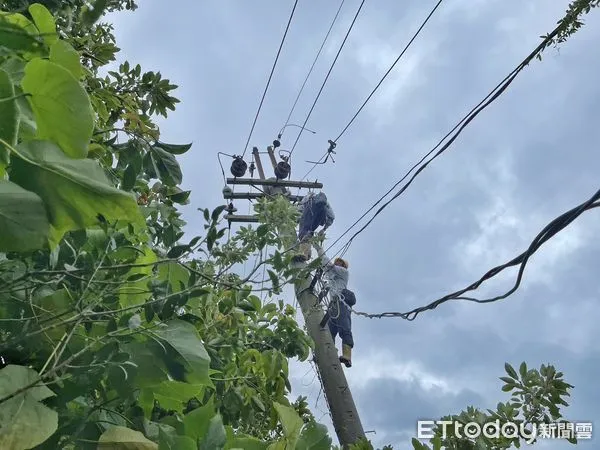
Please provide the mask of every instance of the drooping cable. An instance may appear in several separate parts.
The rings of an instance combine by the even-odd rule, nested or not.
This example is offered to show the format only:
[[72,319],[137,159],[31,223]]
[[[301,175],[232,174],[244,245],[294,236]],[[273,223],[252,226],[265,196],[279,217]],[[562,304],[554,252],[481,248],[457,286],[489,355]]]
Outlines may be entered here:
[[[426,305],[407,312],[387,312],[375,314],[370,314],[354,311],[355,314],[371,318],[398,317],[411,321],[415,319],[422,312],[435,309],[440,305],[452,300],[461,300],[479,303],[489,303],[504,299],[516,292],[521,283],[526,265],[531,256],[545,243],[565,228],[584,212],[600,206],[600,189],[593,196],[583,203],[556,218],[543,228],[533,240],[527,250],[511,260],[488,271],[478,280],[465,288],[442,297]],[[486,281],[497,275],[506,269],[518,265],[520,266],[516,280],[512,288],[502,295],[486,299],[479,299],[463,296],[466,292],[476,290]]]

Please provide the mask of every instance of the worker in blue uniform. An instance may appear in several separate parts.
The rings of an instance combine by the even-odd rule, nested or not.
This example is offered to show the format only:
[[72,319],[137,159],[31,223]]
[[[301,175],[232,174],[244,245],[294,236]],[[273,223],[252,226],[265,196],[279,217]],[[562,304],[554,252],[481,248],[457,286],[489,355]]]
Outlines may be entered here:
[[331,226],[335,219],[334,213],[324,192],[320,192],[316,194],[310,193],[304,197],[299,206],[300,217],[298,238],[299,240],[299,253],[296,257],[297,260],[308,261],[311,256],[311,245],[308,241],[314,234],[316,230],[319,226],[323,226],[322,233]]
[[323,272],[323,280],[330,297],[330,302],[327,315],[329,315],[328,325],[335,344],[335,338],[339,333],[342,343],[342,354],[338,359],[347,367],[351,367],[351,355],[354,344],[351,326],[351,307],[357,302],[354,293],[347,288],[349,279],[348,262],[341,258],[337,258],[332,262],[325,254],[321,246],[315,243],[314,245],[322,262]]

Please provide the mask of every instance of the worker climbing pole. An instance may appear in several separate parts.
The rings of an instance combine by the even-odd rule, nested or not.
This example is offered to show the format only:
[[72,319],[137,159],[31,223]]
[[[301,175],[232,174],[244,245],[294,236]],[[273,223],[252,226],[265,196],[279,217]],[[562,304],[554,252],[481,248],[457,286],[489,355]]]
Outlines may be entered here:
[[[332,313],[332,304],[340,308],[340,303],[354,296],[346,287],[348,279],[347,270],[348,264],[341,260],[331,263],[325,259],[322,269],[318,270],[316,276],[304,275],[295,280],[295,293],[303,314],[307,331],[315,345],[313,355],[335,430],[341,445],[345,448],[366,436],[341,364],[351,367],[351,357],[350,352],[352,345],[349,324],[344,313]],[[263,194],[252,193],[234,194],[232,188],[224,189],[224,197],[229,200],[238,199],[255,199],[267,195],[283,195],[291,201],[300,201],[301,216],[298,243],[302,245],[292,263],[302,270],[310,257],[310,247],[317,228],[323,226],[321,233],[333,223],[335,216],[324,192],[310,195],[305,198],[298,196],[292,196],[287,188],[293,187],[313,189],[322,189],[323,183],[285,180],[291,172],[289,159],[284,157],[281,150],[279,154],[281,161],[277,162],[273,150],[281,145],[276,139],[267,149],[275,177],[266,180],[258,149],[254,147],[252,155],[259,173],[259,179],[243,178],[247,164],[236,160],[232,163],[231,172],[234,178],[227,178],[227,184],[240,185],[263,186]],[[229,211],[225,218],[230,222],[258,222],[258,216],[245,216],[235,215]],[[319,294],[314,291],[321,274],[327,283],[325,290]],[[339,355],[333,339],[338,332],[343,342],[341,357]],[[330,307],[326,316],[322,307],[326,293],[331,297]],[[318,253],[322,260],[326,258],[321,249],[317,246]],[[338,278],[341,273],[341,283]]]

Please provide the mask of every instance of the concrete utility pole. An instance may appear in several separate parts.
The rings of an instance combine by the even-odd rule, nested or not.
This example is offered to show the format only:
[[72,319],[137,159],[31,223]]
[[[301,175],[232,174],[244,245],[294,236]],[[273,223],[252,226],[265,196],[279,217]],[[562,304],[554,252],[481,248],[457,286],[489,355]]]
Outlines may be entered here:
[[[315,295],[310,288],[312,279],[308,275],[295,281],[295,294],[300,305],[308,333],[315,343],[314,360],[321,379],[324,394],[327,401],[335,431],[341,445],[346,449],[353,443],[366,436],[364,431],[335,346],[328,327],[320,327],[324,314]],[[322,183],[316,183],[275,179],[266,179],[257,149],[252,154],[259,169],[260,179],[244,178],[227,178],[227,184],[259,185],[283,188],[288,187],[323,188]],[[246,216],[234,215],[230,213],[224,217],[231,222],[258,222],[258,218],[254,216]],[[265,195],[252,193],[236,194],[228,193],[223,195],[226,199],[243,198],[254,199]],[[274,168],[276,163],[272,150],[269,148],[269,157]],[[297,262],[295,266],[301,268],[305,267],[307,263]],[[302,197],[292,196],[297,200]]]
[[[295,292],[303,314],[308,333],[315,343],[314,358],[322,383],[324,392],[330,411],[334,427],[340,443],[344,448],[364,437],[365,435],[352,395],[340,362],[338,358],[338,353],[328,327],[320,327],[324,314],[318,303],[318,299],[309,288],[311,281],[308,277],[296,280],[295,287]],[[306,263],[296,263],[303,267]]]

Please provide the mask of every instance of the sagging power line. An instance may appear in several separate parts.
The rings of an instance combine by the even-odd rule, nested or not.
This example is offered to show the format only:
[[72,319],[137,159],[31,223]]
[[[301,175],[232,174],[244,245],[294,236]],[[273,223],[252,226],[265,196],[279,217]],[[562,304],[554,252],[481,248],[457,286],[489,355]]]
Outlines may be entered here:
[[[492,303],[506,298],[514,293],[520,286],[527,262],[536,251],[546,242],[565,228],[586,211],[600,206],[600,189],[586,201],[556,218],[543,228],[533,240],[527,250],[506,263],[495,267],[486,272],[480,279],[465,288],[442,297],[426,305],[407,312],[387,312],[375,314],[353,311],[355,314],[370,318],[397,317],[412,321],[422,312],[435,309],[440,305],[452,300],[461,300],[479,303]],[[520,266],[515,282],[512,288],[502,295],[486,299],[479,299],[463,296],[467,292],[476,290],[486,281],[497,275],[506,269],[517,265]]]

